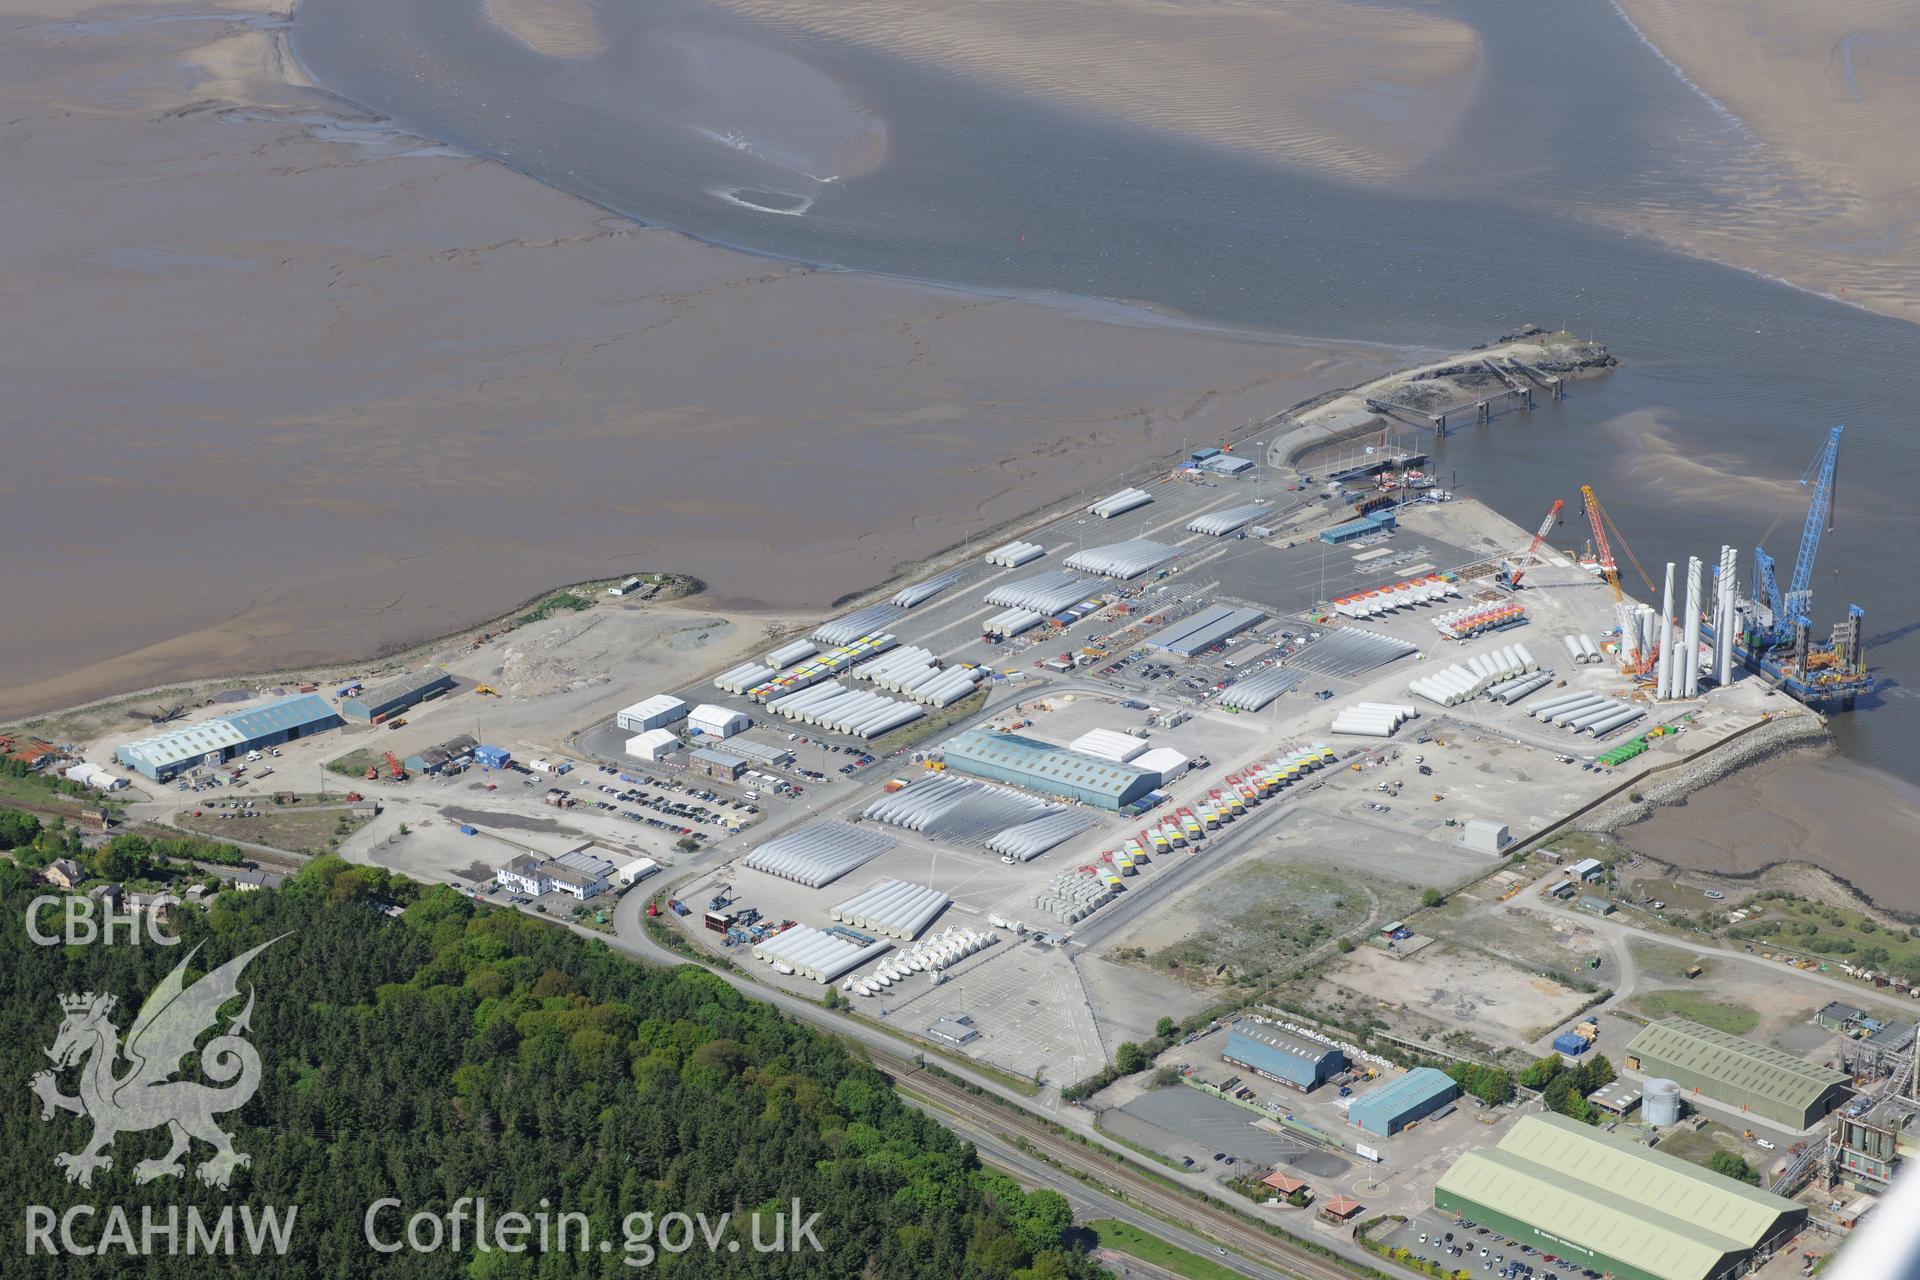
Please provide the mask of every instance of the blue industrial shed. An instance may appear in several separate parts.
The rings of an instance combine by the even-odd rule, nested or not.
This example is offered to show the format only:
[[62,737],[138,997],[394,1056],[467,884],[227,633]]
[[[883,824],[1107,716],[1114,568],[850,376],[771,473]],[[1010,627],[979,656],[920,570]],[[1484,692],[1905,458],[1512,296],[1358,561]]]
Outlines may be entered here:
[[1348,1066],[1344,1053],[1337,1047],[1292,1034],[1282,1028],[1263,1022],[1245,1021],[1231,1027],[1222,1059],[1265,1077],[1304,1091],[1311,1090]]
[[1390,1136],[1410,1124],[1454,1101],[1461,1094],[1458,1085],[1443,1072],[1431,1067],[1419,1067],[1355,1100],[1349,1110],[1349,1119],[1365,1131],[1381,1136]]
[[1396,515],[1388,510],[1372,513],[1350,522],[1322,531],[1318,538],[1325,543],[1336,545],[1396,528]]
[[275,746],[341,726],[341,716],[317,693],[305,693],[274,700],[252,709],[216,717],[126,744],[115,751],[117,761],[154,781],[165,781],[198,766],[217,766],[250,751]]

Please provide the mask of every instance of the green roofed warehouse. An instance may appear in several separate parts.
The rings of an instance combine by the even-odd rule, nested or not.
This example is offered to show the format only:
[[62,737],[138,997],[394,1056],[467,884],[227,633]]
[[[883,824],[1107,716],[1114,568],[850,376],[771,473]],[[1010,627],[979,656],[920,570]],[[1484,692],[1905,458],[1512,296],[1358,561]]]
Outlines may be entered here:
[[1434,1189],[1435,1206],[1586,1269],[1622,1280],[1717,1280],[1743,1274],[1758,1260],[1786,1245],[1806,1225],[1805,1207],[1677,1158],[1563,1116],[1524,1115],[1496,1146],[1467,1152],[1444,1174]]
[[968,730],[945,744],[944,753],[948,767],[961,773],[1017,786],[1045,794],[1063,796],[1106,809],[1123,809],[1157,787],[1160,774],[1017,735]]
[[1797,1131],[1806,1129],[1841,1104],[1848,1094],[1849,1077],[1838,1071],[1821,1067],[1782,1051],[1682,1018],[1669,1018],[1649,1025],[1626,1047],[1626,1066],[1647,1076],[1675,1079],[1683,1088]]

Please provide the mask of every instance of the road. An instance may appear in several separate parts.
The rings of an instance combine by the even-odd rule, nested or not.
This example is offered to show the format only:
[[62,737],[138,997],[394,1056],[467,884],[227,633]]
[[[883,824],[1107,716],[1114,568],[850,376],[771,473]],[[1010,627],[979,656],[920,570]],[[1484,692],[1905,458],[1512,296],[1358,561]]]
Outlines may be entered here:
[[1073,1176],[987,1132],[960,1130],[955,1118],[937,1104],[920,1100],[910,1088],[901,1088],[904,1097],[930,1115],[967,1136],[979,1152],[982,1162],[1009,1174],[1026,1186],[1048,1188],[1064,1196],[1072,1206],[1076,1222],[1105,1217],[1118,1220],[1246,1276],[1262,1278],[1293,1275],[1270,1268],[1231,1252],[1219,1253],[1214,1241],[1167,1222],[1149,1212],[1085,1184]]
[[[948,1080],[926,1073],[914,1059],[915,1050],[883,1029],[855,1016],[836,1013],[810,1000],[719,970],[708,970],[750,998],[771,1003],[789,1015],[836,1036],[859,1043],[877,1066],[891,1074],[904,1095],[927,1107],[950,1128],[982,1150],[995,1152],[1026,1176],[1049,1175],[1046,1184],[1094,1207],[1100,1215],[1119,1218],[1199,1253],[1213,1256],[1216,1245],[1230,1250],[1228,1261],[1249,1276],[1287,1276],[1302,1280],[1351,1280],[1353,1269],[1285,1239],[1274,1237],[1246,1218],[1206,1204],[1196,1195],[1168,1185],[1180,1176],[1173,1170],[1150,1176],[1094,1129],[1087,1113],[1060,1104],[1056,1094],[1044,1101],[1022,1097],[997,1081],[944,1061],[941,1070],[1000,1100],[987,1102]],[[640,960],[669,965],[690,962],[652,939],[645,931],[644,910],[649,893],[629,893],[615,906],[615,937],[589,930],[580,931]],[[1360,1266],[1371,1267],[1372,1257],[1349,1240],[1330,1236],[1324,1244]],[[1093,1187],[1010,1144],[1012,1138],[1020,1139],[1058,1165],[1097,1181]],[[1060,1134],[1055,1126],[1063,1124],[1083,1133],[1092,1147]],[[1052,1114],[1045,1119],[1030,1113],[1037,1108]]]
[[[1688,950],[1702,956],[1715,956],[1771,971],[1787,968],[1775,962],[1766,961],[1740,947],[1725,946],[1690,933],[1665,933],[1626,922],[1615,917],[1606,917],[1550,899],[1531,904],[1537,909],[1567,918],[1608,937],[1609,942],[1617,944],[1635,937],[1672,948]],[[1841,995],[1856,998],[1877,993],[1870,985],[1843,976],[1837,977],[1811,970],[1792,970],[1794,977],[1829,989]],[[1623,960],[1623,984],[1630,963]],[[1881,999],[1898,998],[1883,993]]]

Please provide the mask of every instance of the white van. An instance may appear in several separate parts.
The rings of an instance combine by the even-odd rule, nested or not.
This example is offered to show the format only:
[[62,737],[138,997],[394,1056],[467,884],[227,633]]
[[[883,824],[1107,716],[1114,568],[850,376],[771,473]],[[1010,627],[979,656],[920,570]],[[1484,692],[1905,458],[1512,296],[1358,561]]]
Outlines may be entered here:
[[250,762],[258,762],[263,758],[262,754],[258,749],[247,752],[246,760]]

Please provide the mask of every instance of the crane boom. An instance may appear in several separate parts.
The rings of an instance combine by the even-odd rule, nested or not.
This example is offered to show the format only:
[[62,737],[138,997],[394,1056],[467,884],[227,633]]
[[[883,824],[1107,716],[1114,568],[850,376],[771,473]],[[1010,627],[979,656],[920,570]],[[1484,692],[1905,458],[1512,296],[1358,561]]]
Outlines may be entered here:
[[1591,529],[1601,571],[1612,591],[1615,604],[1622,602],[1623,594],[1619,581],[1618,570],[1606,534],[1605,523],[1598,500],[1591,486],[1582,486],[1581,492],[1584,500],[1584,507]]
[[1784,605],[1776,574],[1775,562],[1763,547],[1756,545],[1754,552],[1756,596],[1767,605],[1772,620],[1777,621],[1786,617]]
[[[1635,569],[1650,595],[1655,591],[1652,581],[1620,530],[1603,508],[1590,486],[1583,486],[1582,492],[1587,501],[1590,521],[1593,525],[1596,535],[1596,545],[1606,549],[1602,562],[1613,565],[1617,578],[1617,565],[1612,561],[1611,550],[1607,543],[1605,530],[1611,530],[1613,540],[1618,542]],[[1619,588],[1615,582],[1616,600],[1619,596]]]
[[1536,554],[1553,527],[1564,506],[1564,500],[1556,499],[1537,531],[1527,549],[1527,555]]
[[1831,430],[1825,445],[1800,480],[1803,487],[1812,482],[1812,492],[1793,575],[1784,598],[1786,620],[1790,622],[1811,612],[1813,571],[1822,534],[1831,528],[1834,489],[1836,484],[1838,451],[1844,426],[1836,425]]

